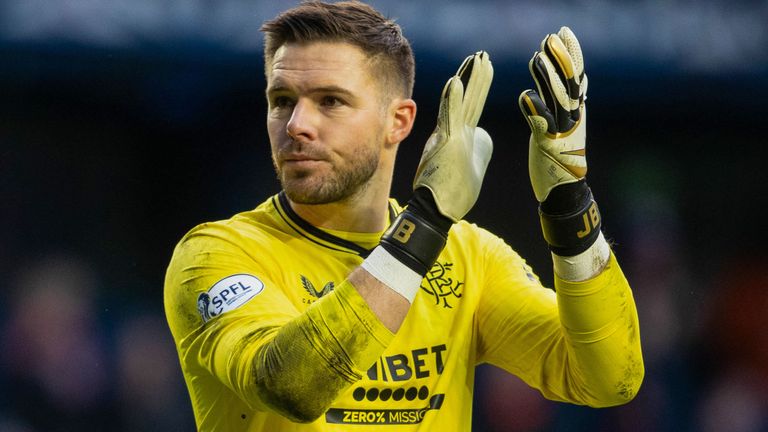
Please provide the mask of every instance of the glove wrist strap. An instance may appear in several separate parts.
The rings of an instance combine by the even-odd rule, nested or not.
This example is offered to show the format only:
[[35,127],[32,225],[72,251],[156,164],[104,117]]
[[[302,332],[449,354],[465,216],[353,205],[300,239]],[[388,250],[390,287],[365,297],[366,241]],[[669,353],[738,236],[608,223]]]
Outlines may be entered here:
[[[596,203],[593,198],[591,191],[584,180],[573,184],[559,186],[552,191],[546,201],[540,204],[539,213],[543,234],[552,252],[560,256],[572,256],[580,254],[589,248],[598,238],[601,227],[601,217]],[[558,190],[565,187],[572,190],[563,193],[564,189]]]
[[418,274],[424,276],[434,263],[447,242],[448,233],[453,221],[439,213],[431,192],[425,186],[416,189],[406,208],[393,222],[382,237],[380,245],[393,256]]
[[419,214],[411,210],[404,210],[395,220],[381,238],[380,245],[394,257],[423,277],[434,263],[447,242],[447,233],[429,222]]
[[439,213],[430,191],[425,188],[418,188],[406,208],[392,223],[382,236],[379,244],[362,264],[371,275],[405,298],[412,303],[419,289],[421,281],[430,269],[445,246],[452,221]]

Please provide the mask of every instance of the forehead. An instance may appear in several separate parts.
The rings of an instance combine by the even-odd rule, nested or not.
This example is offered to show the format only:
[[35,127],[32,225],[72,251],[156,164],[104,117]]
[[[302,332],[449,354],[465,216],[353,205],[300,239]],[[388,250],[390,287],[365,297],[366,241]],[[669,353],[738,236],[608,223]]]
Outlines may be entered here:
[[360,48],[345,42],[313,42],[309,43],[288,43],[283,45],[275,52],[272,63],[267,72],[267,79],[270,86],[278,83],[282,85],[292,84],[297,85],[311,81],[326,81],[337,83],[358,84],[363,81],[367,82],[371,80],[371,73],[370,62],[365,54]]

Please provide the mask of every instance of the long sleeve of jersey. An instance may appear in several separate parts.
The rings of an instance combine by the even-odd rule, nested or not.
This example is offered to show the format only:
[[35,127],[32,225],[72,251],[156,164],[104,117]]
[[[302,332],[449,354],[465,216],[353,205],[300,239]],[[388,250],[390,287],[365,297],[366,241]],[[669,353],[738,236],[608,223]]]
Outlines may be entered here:
[[613,254],[604,270],[594,278],[583,282],[569,282],[555,278],[555,292],[542,286],[538,279],[520,257],[499,239],[488,243],[486,281],[478,310],[479,358],[517,375],[549,399],[599,407],[617,405],[628,402],[634,397],[642,381],[644,373],[637,314],[631,290]]
[[[191,231],[177,246],[167,272],[165,292],[165,308],[185,373],[189,379],[223,383],[250,410],[273,410],[292,420],[302,422],[312,421],[323,413],[340,392],[359,379],[381,354],[392,339],[392,333],[383,326],[349,282],[343,282],[301,313],[280,288],[286,281],[279,279],[280,258],[258,251],[250,251],[239,248],[237,239],[240,234],[228,224],[216,224]],[[223,281],[233,280],[235,293],[247,288],[236,283],[238,277],[259,283],[259,292],[243,304],[205,320],[205,296],[220,295],[215,287]],[[223,396],[217,391],[203,393],[194,389],[218,387],[204,382],[189,388],[195,406],[216,406],[210,401]],[[198,420],[198,424],[215,425],[215,412],[195,414],[210,417]]]
[[380,324],[362,299],[348,282],[343,282],[334,292],[315,303],[303,314],[293,319],[274,332],[274,338],[255,349],[236,350],[233,354],[233,361],[237,363],[235,380],[243,384],[240,394],[254,394],[264,403],[287,417],[300,422],[312,421],[322,415],[342,390],[360,379],[364,371],[377,360],[386,347],[389,338],[383,330],[377,328]]

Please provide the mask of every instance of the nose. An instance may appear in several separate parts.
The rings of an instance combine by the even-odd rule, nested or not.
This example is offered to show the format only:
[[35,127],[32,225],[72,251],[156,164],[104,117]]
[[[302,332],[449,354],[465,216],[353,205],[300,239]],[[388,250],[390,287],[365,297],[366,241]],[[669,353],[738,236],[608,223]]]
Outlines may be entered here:
[[286,126],[286,130],[288,135],[295,140],[303,141],[308,140],[310,141],[316,138],[316,113],[312,106],[312,104],[305,100],[299,99],[294,107],[289,120]]

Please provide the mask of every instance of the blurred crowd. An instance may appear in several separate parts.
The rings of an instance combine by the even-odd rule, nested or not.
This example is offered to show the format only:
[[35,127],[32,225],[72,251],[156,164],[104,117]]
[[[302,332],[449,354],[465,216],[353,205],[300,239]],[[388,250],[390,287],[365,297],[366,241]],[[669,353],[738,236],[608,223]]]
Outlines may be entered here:
[[172,339],[157,304],[129,304],[107,302],[104,296],[109,294],[91,263],[74,254],[57,253],[44,256],[18,269],[16,277],[5,288],[5,313],[0,323],[0,412],[0,432],[107,431],[184,431],[195,430]]

